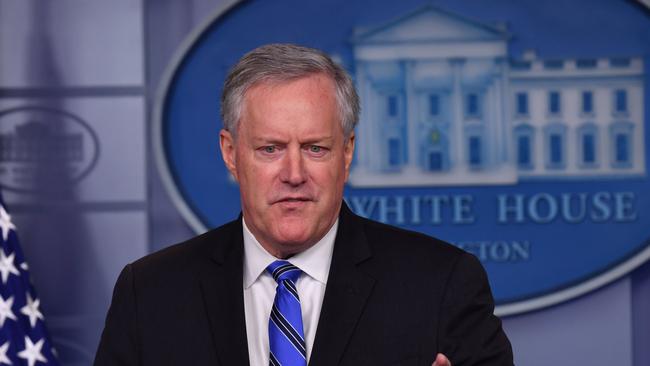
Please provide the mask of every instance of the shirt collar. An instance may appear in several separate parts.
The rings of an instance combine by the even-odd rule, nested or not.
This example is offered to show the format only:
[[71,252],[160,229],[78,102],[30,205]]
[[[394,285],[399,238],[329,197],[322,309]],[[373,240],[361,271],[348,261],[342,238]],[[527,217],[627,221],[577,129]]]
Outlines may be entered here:
[[[305,273],[322,284],[326,284],[329,272],[334,244],[339,220],[337,219],[328,232],[317,243],[306,250],[293,256],[288,259],[291,263],[299,268]],[[243,234],[244,242],[244,288],[248,288],[254,283],[265,270],[268,265],[278,259],[266,251],[250,231],[242,217]]]

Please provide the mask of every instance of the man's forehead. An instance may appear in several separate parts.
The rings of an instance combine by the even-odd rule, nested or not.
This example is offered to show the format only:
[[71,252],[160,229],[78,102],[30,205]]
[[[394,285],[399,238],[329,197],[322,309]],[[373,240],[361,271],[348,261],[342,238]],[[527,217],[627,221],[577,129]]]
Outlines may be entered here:
[[244,94],[245,100],[251,92],[259,92],[264,93],[271,92],[275,89],[284,87],[302,80],[310,79],[320,84],[320,88],[324,91],[335,93],[335,81],[328,75],[321,72],[316,72],[297,76],[282,76],[284,75],[270,76],[266,77],[254,83],[248,88]]
[[[251,137],[257,137],[264,141],[286,139],[288,133],[301,131],[300,141],[322,141],[329,138],[335,139],[338,129],[343,133],[335,82],[329,75],[322,73],[313,73],[298,77],[280,80],[274,79],[266,79],[253,84],[243,95],[237,129],[246,130],[245,134]],[[288,120],[281,121],[275,118],[277,112],[281,115],[287,110],[298,110],[303,107],[318,115],[316,119],[322,123],[310,124],[294,124],[296,131],[288,131],[283,128],[292,123]],[[253,121],[254,127],[250,128],[249,119]],[[289,119],[291,119],[291,114],[285,114]],[[332,120],[325,122],[324,118]],[[332,114],[324,112],[330,110]],[[332,108],[326,107],[327,103]],[[295,97],[296,103],[292,102]]]
[[243,96],[243,102],[241,105],[241,112],[240,116],[244,116],[249,109],[253,110],[261,104],[268,106],[273,106],[275,105],[286,106],[287,100],[293,100],[306,102],[324,107],[326,103],[330,103],[338,113],[338,102],[334,82],[329,76],[322,74],[311,74],[304,77],[296,78],[289,80],[277,81],[279,80],[259,82],[250,87]]

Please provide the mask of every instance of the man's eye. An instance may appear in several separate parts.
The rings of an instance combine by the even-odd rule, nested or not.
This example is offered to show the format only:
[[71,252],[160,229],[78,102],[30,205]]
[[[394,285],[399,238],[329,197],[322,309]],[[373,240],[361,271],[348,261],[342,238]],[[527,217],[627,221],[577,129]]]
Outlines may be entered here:
[[314,145],[311,145],[309,148],[310,152],[315,153],[319,153],[323,150],[322,147]]
[[274,146],[265,146],[263,150],[264,150],[265,153],[274,153],[276,151],[276,147]]

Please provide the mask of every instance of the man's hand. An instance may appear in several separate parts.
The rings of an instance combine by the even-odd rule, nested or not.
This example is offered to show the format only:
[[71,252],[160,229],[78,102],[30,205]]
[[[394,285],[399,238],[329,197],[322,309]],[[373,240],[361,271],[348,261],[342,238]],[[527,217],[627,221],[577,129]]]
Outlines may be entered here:
[[445,355],[441,353],[438,353],[434,362],[432,365],[433,366],[451,366],[451,363]]

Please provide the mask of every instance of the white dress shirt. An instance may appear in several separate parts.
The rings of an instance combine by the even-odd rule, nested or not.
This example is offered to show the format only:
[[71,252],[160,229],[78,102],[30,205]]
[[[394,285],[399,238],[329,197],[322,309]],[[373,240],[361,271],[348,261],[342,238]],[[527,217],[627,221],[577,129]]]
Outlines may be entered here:
[[[267,252],[252,234],[242,218],[244,245],[244,268],[243,279],[246,328],[250,366],[269,366],[269,343],[268,330],[269,318],[275,295],[277,284],[270,274],[265,270],[268,265],[278,259]],[[309,362],[319,318],[329,272],[338,224],[338,219],[321,240],[305,251],[290,257],[288,261],[303,271],[296,284],[300,300],[306,346],[307,362]]]

